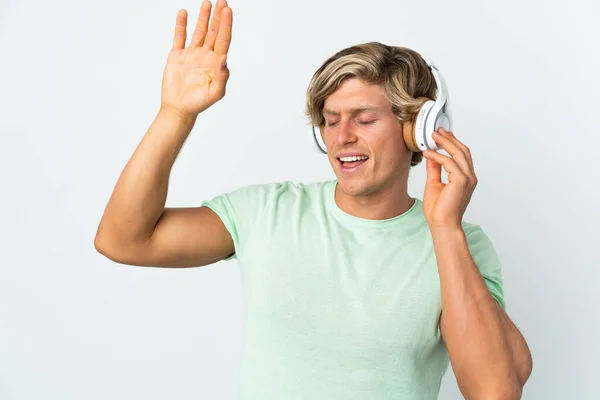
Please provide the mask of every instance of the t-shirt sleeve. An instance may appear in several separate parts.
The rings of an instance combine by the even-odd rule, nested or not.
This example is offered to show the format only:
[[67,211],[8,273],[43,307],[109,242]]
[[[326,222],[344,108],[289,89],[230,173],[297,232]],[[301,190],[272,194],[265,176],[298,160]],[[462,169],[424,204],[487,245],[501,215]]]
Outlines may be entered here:
[[469,248],[472,256],[479,269],[482,276],[492,296],[500,305],[505,311],[506,309],[503,287],[502,270],[500,259],[492,243],[480,226],[476,225],[470,225],[468,230],[466,230],[466,235]]
[[206,206],[215,212],[222,221],[225,227],[230,234],[233,240],[235,252],[223,260],[239,259],[243,252],[244,245],[251,232],[254,225],[261,217],[266,205],[279,185],[274,183],[272,184],[258,184],[245,186],[230,192],[221,194],[211,199],[202,202],[202,206]]

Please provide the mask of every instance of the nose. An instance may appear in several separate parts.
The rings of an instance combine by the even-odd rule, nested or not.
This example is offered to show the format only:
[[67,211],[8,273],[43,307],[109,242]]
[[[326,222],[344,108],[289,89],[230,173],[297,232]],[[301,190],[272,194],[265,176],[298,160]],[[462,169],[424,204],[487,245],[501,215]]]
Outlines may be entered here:
[[336,141],[338,145],[344,145],[355,142],[357,138],[353,130],[352,121],[351,119],[346,119],[342,118],[338,124],[338,128],[335,135]]

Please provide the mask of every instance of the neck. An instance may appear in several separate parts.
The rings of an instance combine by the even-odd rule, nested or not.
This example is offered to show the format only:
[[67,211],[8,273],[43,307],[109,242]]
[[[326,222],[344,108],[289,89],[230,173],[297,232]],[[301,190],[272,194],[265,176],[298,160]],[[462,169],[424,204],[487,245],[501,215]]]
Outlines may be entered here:
[[371,220],[380,220],[392,218],[401,215],[410,209],[416,201],[407,194],[407,184],[383,188],[375,192],[364,195],[352,196],[343,192],[338,184],[335,189],[335,201],[338,207],[345,212],[356,217]]

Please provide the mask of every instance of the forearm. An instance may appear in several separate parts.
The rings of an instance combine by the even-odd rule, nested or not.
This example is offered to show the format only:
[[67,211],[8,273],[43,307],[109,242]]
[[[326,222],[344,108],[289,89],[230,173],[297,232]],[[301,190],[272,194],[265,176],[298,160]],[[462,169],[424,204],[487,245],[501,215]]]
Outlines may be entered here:
[[181,149],[196,120],[182,118],[176,113],[167,109],[161,108],[158,114],[119,177],[103,215],[97,231],[96,241],[111,246],[119,244],[126,245],[134,242],[147,240],[152,234],[155,226],[163,211],[166,202],[170,172]]
[[500,306],[499,304],[495,304],[498,312],[501,317],[505,335],[506,335],[508,344],[519,382],[523,387],[532,373],[533,363],[530,350],[525,339],[519,330]]
[[459,227],[455,229],[446,229],[432,230],[432,235],[440,278],[442,302],[442,313],[441,330],[460,389],[467,398],[494,398],[494,396],[511,396],[505,398],[520,398],[521,385],[519,381],[511,346],[505,324],[496,301],[492,297],[470,253],[467,240],[463,230]]

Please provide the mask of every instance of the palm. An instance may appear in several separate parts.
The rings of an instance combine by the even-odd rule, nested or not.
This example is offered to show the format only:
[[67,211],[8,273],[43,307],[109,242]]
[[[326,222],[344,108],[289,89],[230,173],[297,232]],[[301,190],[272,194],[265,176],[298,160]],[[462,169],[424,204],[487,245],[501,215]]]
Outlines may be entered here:
[[204,108],[218,100],[217,95],[218,84],[213,80],[219,56],[214,52],[201,47],[188,49],[172,51],[169,56],[163,77],[163,103],[177,106],[182,112],[191,113],[195,111],[201,112]]
[[218,0],[209,31],[208,26],[210,15],[211,4],[208,0],[202,4],[195,31],[189,46],[184,48],[186,36],[187,12],[179,12],[177,21],[173,46],[168,58],[163,77],[161,104],[175,110],[184,115],[194,116],[203,111],[224,96],[226,83],[229,76],[227,68],[222,66],[228,50],[231,39],[232,13],[225,0]]

